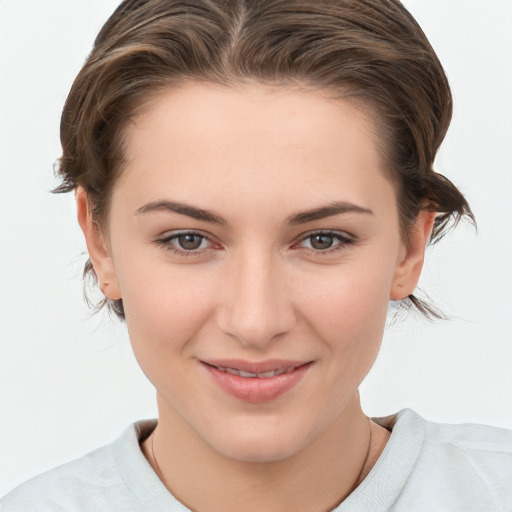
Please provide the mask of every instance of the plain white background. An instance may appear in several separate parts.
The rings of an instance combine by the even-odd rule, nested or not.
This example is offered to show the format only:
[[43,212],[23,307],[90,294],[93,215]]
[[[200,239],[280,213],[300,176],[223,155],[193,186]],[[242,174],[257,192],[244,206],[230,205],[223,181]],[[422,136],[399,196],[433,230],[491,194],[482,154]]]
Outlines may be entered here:
[[[48,192],[57,184],[51,168],[60,154],[58,131],[60,111],[72,81],[89,50],[99,28],[116,6],[118,0],[0,0],[0,496],[28,477],[80,455],[114,439],[130,421],[156,415],[154,391],[134,362],[123,326],[100,315],[92,318],[82,299],[81,278],[85,246],[76,223],[72,195],[54,196]],[[479,422],[512,428],[512,218],[509,205],[512,194],[512,0],[404,0],[429,37],[447,71],[456,100],[453,124],[437,161],[437,170],[447,175],[465,193],[479,221],[479,235],[464,225],[429,252],[421,286],[453,320],[431,324],[421,319],[410,318],[387,329],[381,354],[361,390],[367,414],[382,415],[410,406],[429,419],[448,422]]]

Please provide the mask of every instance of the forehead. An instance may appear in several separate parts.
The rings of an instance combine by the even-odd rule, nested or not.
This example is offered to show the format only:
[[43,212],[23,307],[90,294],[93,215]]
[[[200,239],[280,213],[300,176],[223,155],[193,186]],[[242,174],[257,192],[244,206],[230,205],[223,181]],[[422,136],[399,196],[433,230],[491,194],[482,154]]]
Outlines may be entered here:
[[[246,85],[230,87],[209,83],[191,83],[156,94],[149,100],[128,131],[128,136],[135,144],[129,144],[129,150],[136,149],[137,141],[132,139],[157,128],[163,137],[171,133],[180,139],[195,135],[206,148],[211,144],[217,145],[224,138],[226,143],[246,142],[248,147],[263,145],[272,147],[300,145],[304,146],[306,141],[310,147],[320,150],[333,150],[333,144],[342,151],[341,142],[352,145],[378,143],[375,134],[375,125],[362,108],[357,107],[361,104],[347,99],[335,99],[326,92],[308,90],[292,86]],[[343,140],[336,135],[340,129],[343,124]],[[131,151],[131,156],[136,157],[135,151]]]
[[125,140],[126,164],[118,187],[132,184],[135,194],[150,196],[157,194],[179,195],[196,197],[202,193],[206,201],[223,196],[234,207],[259,199],[263,203],[271,198],[284,204],[307,197],[312,201],[345,200],[363,202],[385,185],[390,185],[386,178],[373,124],[367,116],[351,102],[333,99],[322,93],[281,86],[277,87],[255,85],[230,88],[209,84],[189,84],[176,89],[171,89],[154,97],[127,128]]

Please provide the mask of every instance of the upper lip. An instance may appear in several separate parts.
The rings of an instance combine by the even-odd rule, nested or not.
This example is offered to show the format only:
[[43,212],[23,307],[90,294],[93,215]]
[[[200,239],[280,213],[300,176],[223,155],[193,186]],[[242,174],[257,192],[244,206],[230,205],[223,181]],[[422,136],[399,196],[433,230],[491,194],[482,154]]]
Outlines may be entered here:
[[302,366],[313,361],[282,360],[278,359],[273,359],[259,362],[235,359],[215,359],[213,360],[210,359],[201,361],[204,363],[211,366],[223,368],[230,368],[251,373],[262,373],[284,369],[289,370]]

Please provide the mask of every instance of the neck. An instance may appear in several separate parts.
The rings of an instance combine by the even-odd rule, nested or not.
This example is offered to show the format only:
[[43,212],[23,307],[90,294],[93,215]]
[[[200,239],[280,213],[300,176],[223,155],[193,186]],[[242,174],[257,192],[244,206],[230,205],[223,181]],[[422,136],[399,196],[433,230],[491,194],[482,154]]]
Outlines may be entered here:
[[207,510],[213,512],[229,510],[248,512],[263,510],[270,512],[282,511],[284,502],[287,510],[302,510],[321,511],[330,510],[342,501],[356,487],[369,471],[382,451],[389,433],[369,421],[361,409],[357,393],[347,406],[341,416],[321,435],[295,454],[283,460],[267,462],[250,462],[228,458],[215,451],[200,438],[159,400],[159,423],[152,435],[143,443],[143,451],[160,478],[176,498],[193,511]]

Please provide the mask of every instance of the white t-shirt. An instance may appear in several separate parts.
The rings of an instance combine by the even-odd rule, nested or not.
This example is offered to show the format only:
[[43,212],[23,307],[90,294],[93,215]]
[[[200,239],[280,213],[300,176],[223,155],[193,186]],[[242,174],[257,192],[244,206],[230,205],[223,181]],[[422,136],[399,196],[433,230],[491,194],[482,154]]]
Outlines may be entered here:
[[[366,478],[334,512],[512,512],[512,431],[472,424],[449,425],[427,422],[411,410],[407,409],[395,415],[374,420],[393,432],[381,456]],[[129,427],[116,441],[77,460],[58,467],[19,486],[0,501],[0,512],[188,512],[187,508],[175,499],[159,479],[141,452],[139,441],[147,437],[157,423],[153,420],[137,422]]]

